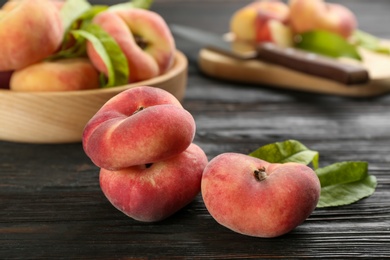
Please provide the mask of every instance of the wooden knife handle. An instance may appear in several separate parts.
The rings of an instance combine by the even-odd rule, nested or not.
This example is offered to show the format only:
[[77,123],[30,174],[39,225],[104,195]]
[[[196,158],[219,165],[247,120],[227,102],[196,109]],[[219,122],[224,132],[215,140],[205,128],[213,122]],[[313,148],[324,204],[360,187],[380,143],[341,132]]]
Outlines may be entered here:
[[279,65],[298,71],[308,74],[336,81],[348,85],[353,85],[366,83],[370,80],[369,77],[368,71],[362,67],[347,64],[337,61],[337,60],[313,53],[293,48],[282,48],[270,43],[265,43],[257,46],[258,55],[258,59],[271,63]]

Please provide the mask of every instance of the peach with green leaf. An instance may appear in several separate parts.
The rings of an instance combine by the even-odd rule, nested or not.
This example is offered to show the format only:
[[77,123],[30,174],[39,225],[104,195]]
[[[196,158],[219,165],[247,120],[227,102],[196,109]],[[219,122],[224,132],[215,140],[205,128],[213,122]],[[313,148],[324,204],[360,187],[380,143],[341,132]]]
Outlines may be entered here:
[[334,33],[346,38],[350,37],[357,27],[357,19],[353,12],[344,5],[333,3],[328,3],[323,0],[289,0],[290,14],[290,24],[295,33],[302,33],[317,30],[322,30]]
[[[173,64],[175,50],[176,50],[174,39],[164,19],[158,14],[153,11],[135,8],[130,8],[120,9],[106,10],[99,14],[93,19],[93,23],[98,25],[104,30],[116,41],[127,60],[129,68],[129,82],[134,82],[149,79],[165,73]],[[87,48],[88,54],[93,63],[100,71],[107,75],[107,67],[103,60],[96,51],[92,44],[88,43]]]
[[289,232],[305,221],[308,216],[314,211],[320,196],[321,186],[318,178],[314,171],[304,164],[296,163],[273,164],[248,155],[235,153],[224,153],[212,159],[205,168],[202,179],[201,190],[204,203],[213,218],[220,224],[234,231],[245,235],[259,237],[277,237]]

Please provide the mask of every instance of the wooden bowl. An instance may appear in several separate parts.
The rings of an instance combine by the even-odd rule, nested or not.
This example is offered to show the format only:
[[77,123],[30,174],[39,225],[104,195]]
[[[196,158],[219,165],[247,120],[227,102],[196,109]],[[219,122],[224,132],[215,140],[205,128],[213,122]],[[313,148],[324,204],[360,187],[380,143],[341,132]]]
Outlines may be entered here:
[[181,101],[184,97],[186,88],[187,78],[187,69],[188,63],[186,57],[181,52],[177,52],[175,56],[175,61],[173,67],[165,74],[155,78],[127,85],[112,88],[63,92],[19,92],[2,89],[0,89],[0,140],[17,142],[32,143],[63,143],[80,142],[82,138],[82,132],[85,125],[104,103],[117,94],[127,89],[142,85],[158,87],[166,90],[172,94]]

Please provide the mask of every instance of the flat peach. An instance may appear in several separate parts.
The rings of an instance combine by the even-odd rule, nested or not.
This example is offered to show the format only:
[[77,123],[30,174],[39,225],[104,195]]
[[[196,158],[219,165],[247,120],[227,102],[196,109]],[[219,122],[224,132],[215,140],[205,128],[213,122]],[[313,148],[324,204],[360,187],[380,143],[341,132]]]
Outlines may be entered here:
[[141,165],[168,159],[184,151],[192,143],[195,133],[195,121],[191,114],[183,108],[179,101],[171,94],[164,90],[152,87],[144,86],[139,86],[122,92],[109,100],[89,121],[86,125],[83,134],[83,146],[85,152],[97,166],[110,170],[116,170],[125,168],[136,165]]
[[[154,12],[148,10],[136,9],[124,9],[126,10],[106,11],[99,14],[95,17],[93,22],[103,28],[110,36],[114,38],[126,57],[129,65],[129,82],[134,82],[149,79],[165,73],[173,64],[175,50],[176,50],[174,40],[167,25],[161,16]],[[88,55],[92,61],[99,70],[107,75],[107,68],[90,42],[87,46]]]
[[200,191],[201,181],[203,170],[208,161],[207,157],[201,148],[195,144],[191,144],[185,151],[172,158],[162,161],[145,165],[139,165],[116,171],[111,171],[104,169],[100,169],[100,186],[103,192],[110,202],[119,210],[128,216],[136,220],[146,222],[153,222],[160,221],[170,216],[191,202]]
[[44,0],[20,0],[20,3],[10,11],[3,14],[0,24],[0,40],[1,44],[0,53],[0,71],[6,71],[19,69],[40,61],[52,54],[57,50],[62,40],[64,31],[59,11],[50,1]]
[[99,88],[99,73],[87,58],[76,58],[74,59],[66,59],[55,61],[45,61],[31,65],[20,70],[15,71],[12,76],[10,82],[10,89],[16,91],[67,91]]

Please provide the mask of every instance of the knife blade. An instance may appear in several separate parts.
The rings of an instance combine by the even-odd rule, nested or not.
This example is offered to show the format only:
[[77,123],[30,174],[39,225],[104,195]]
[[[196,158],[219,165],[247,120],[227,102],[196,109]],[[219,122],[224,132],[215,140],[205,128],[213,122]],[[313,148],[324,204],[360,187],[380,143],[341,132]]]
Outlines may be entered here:
[[170,24],[170,29],[173,35],[192,42],[212,51],[237,59],[246,60],[258,59],[264,62],[282,66],[292,70],[331,80],[347,85],[355,85],[367,83],[370,80],[368,71],[362,66],[347,64],[325,56],[290,47],[286,48],[280,47],[270,42],[259,44],[256,46],[249,46],[244,44],[239,48],[233,48],[232,43],[223,39],[222,37],[216,34],[188,26],[176,24]]

